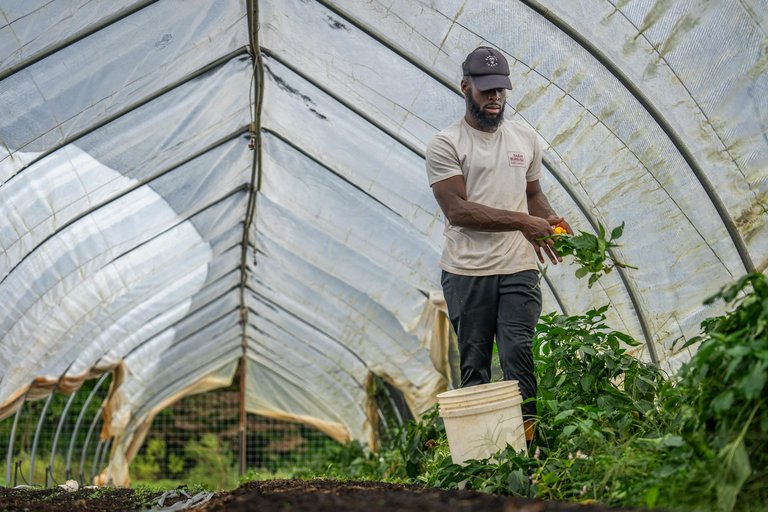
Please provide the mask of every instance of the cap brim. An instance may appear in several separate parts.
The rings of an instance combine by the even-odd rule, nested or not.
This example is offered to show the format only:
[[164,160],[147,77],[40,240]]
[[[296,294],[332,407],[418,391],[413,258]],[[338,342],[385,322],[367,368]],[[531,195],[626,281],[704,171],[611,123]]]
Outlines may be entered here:
[[490,74],[486,75],[476,75],[472,76],[472,80],[477,89],[481,91],[503,88],[504,89],[512,89],[511,82],[507,75],[493,75]]

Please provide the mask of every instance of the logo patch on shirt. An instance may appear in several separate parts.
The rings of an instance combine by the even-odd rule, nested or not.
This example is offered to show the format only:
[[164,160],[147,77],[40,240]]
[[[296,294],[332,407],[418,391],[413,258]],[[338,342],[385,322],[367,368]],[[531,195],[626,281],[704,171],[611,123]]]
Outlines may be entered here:
[[524,152],[514,151],[510,151],[508,153],[509,167],[526,167],[526,160]]

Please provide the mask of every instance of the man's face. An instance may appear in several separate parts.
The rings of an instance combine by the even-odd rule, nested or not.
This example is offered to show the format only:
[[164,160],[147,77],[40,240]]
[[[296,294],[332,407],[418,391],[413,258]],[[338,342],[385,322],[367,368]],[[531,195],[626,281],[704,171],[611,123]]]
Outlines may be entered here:
[[481,129],[494,130],[502,123],[505,106],[506,89],[495,89],[484,91],[477,90],[471,83],[467,83],[465,90],[465,98],[468,110],[472,117]]

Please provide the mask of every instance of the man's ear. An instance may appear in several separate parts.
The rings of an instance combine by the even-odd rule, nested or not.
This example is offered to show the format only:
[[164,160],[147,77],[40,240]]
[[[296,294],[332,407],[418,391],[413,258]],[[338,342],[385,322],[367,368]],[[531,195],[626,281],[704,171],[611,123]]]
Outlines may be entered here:
[[463,94],[466,98],[468,89],[472,86],[468,79],[464,78],[463,78],[460,83],[460,87]]

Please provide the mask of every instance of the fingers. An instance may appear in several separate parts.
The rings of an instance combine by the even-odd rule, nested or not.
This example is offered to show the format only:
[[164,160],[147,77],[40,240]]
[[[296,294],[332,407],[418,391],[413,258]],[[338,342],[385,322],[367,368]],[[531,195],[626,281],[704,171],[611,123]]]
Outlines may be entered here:
[[564,218],[560,218],[556,225],[557,226],[564,228],[569,235],[573,235],[574,234],[572,229],[569,224]]
[[562,217],[555,218],[551,218],[547,219],[550,224],[553,228],[556,227],[561,227],[566,230],[567,234],[572,235],[574,234],[572,229],[567,221]]
[[548,223],[553,227],[560,225],[564,222],[565,222],[563,217],[551,218],[551,217],[547,219]]
[[554,233],[553,226],[560,222],[564,222],[564,218],[549,219],[551,220],[530,216],[531,223],[523,233],[533,246],[540,263],[544,264],[547,257],[554,265],[563,260],[557,253],[554,247],[554,240],[551,238]]
[[548,257],[553,264],[557,264],[558,262],[562,262],[562,257],[558,255],[554,248],[553,240],[549,239],[544,240],[538,240],[533,243],[536,252],[539,260],[542,264],[545,263],[545,259],[544,254]]
[[547,240],[544,246],[544,251],[547,255],[552,263],[555,264],[563,260],[562,259],[555,250],[551,240]]

